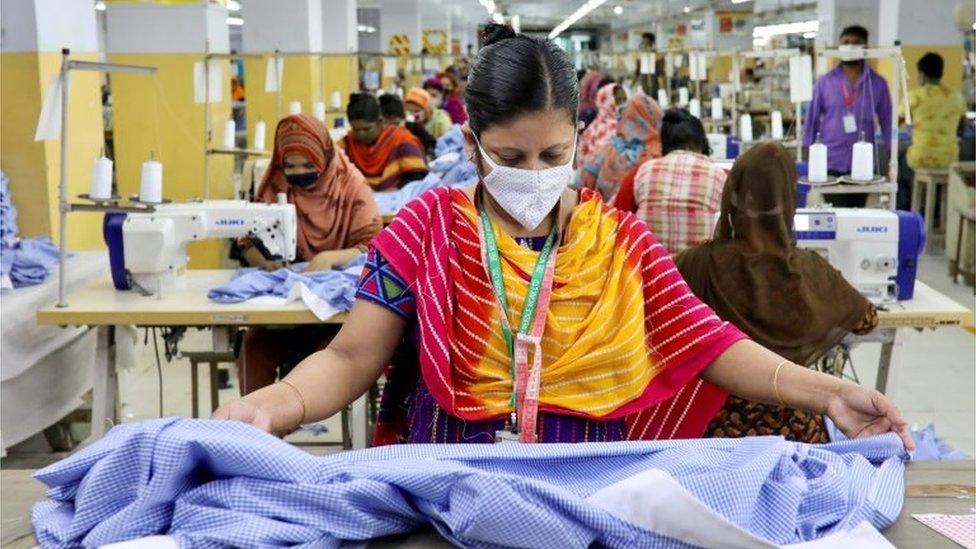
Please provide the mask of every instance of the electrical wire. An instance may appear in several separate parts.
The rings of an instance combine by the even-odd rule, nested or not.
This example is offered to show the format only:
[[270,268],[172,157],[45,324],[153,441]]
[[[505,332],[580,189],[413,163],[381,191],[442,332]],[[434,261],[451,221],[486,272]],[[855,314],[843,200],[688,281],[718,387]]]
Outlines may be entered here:
[[156,331],[156,327],[152,327],[154,351],[156,363],[158,379],[158,414],[159,418],[163,418],[163,377],[158,345],[158,341]]

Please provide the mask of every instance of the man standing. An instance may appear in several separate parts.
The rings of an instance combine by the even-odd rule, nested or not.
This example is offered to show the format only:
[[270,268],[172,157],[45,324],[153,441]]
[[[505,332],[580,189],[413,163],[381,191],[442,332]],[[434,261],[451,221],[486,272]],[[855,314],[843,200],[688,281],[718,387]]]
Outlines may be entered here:
[[[881,129],[881,140],[885,148],[889,149],[892,127],[892,106],[887,83],[884,78],[868,66],[864,59],[858,58],[845,59],[843,55],[840,64],[817,80],[804,128],[803,145],[808,148],[819,137],[828,149],[828,172],[835,176],[851,174],[852,147],[863,135],[865,140],[875,144],[876,118]],[[868,30],[856,25],[845,28],[841,33],[839,44],[841,50],[854,50],[866,47],[868,42]],[[867,195],[837,195],[830,198],[833,205],[843,207],[864,207]],[[882,171],[876,160],[874,172]]]

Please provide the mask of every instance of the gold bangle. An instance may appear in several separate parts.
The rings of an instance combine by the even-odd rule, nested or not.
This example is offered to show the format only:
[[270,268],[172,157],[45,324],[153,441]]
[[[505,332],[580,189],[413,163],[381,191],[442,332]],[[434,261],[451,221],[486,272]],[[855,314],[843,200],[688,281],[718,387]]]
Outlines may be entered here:
[[289,387],[294,391],[298,398],[299,402],[301,406],[301,417],[296,427],[300,426],[304,423],[306,416],[306,405],[305,400],[300,390],[293,384],[285,379],[283,379],[278,382]]
[[773,386],[775,394],[777,400],[781,406],[786,407],[787,405],[782,398],[779,390],[778,383],[778,376],[782,367],[790,363],[790,360],[784,360],[779,363],[775,369],[773,377]]

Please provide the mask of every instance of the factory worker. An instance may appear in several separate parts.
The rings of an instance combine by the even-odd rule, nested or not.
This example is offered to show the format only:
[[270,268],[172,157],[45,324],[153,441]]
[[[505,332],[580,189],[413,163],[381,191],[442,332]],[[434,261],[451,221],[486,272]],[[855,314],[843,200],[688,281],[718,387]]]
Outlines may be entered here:
[[387,124],[383,118],[380,104],[376,97],[367,93],[352,94],[347,110],[351,130],[344,139],[344,147],[349,157],[366,178],[367,182],[374,191],[395,191],[411,181],[423,179],[428,172],[423,144],[412,133],[402,126]]
[[[911,446],[906,423],[894,405],[878,391],[801,367],[748,339],[739,329],[723,321],[693,295],[666,252],[640,220],[603,203],[597,192],[568,190],[577,138],[578,87],[573,63],[553,41],[516,33],[510,26],[490,24],[470,76],[465,98],[470,119],[464,130],[467,152],[478,167],[481,181],[469,188],[436,188],[406,206],[391,225],[374,240],[353,308],[340,333],[326,349],[313,353],[280,382],[220,407],[214,417],[244,421],[279,434],[335,414],[370,389],[390,364],[374,442],[451,443],[612,441],[630,438],[699,438],[725,401],[727,391],[749,399],[826,413],[851,437],[895,431]],[[412,352],[403,351],[403,341],[413,344]]]
[[[711,241],[687,250],[676,257],[678,269],[696,295],[724,319],[736,325],[758,343],[799,365],[811,365],[850,333],[862,334],[871,331],[877,323],[875,308],[817,252],[796,247],[793,227],[796,199],[796,173],[792,156],[777,142],[767,142],[754,147],[739,157],[732,169],[721,200],[721,216]],[[815,443],[830,442],[820,414],[731,397],[707,431],[709,436],[782,435],[792,440]]]
[[[382,230],[382,220],[372,194],[361,173],[333,143],[324,124],[313,116],[293,115],[280,121],[276,130],[273,158],[254,199],[266,203],[276,203],[278,193],[284,193],[297,210],[298,224],[297,261],[308,262],[307,270],[326,270],[348,263],[367,250],[372,240]],[[308,354],[324,346],[334,334],[321,325],[287,329],[251,328],[246,332],[238,359],[240,391],[246,394],[271,384],[277,379],[279,369],[286,371]],[[280,263],[265,259],[256,247],[244,239],[242,257],[248,265],[273,270],[281,267]]]

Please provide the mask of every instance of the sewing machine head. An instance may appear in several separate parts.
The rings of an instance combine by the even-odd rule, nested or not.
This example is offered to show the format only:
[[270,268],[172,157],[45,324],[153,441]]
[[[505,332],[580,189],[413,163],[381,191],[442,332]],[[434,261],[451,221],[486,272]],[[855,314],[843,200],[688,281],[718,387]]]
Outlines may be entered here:
[[918,257],[924,247],[924,224],[916,213],[870,209],[823,208],[798,209],[793,223],[798,247],[815,250],[825,257],[832,266],[840,271],[846,280],[872,302],[879,303],[912,298]]
[[212,200],[186,203],[158,205],[152,213],[108,214],[105,220],[105,237],[109,247],[113,280],[117,289],[128,289],[133,285],[149,293],[160,295],[169,288],[179,285],[188,260],[187,245],[190,241],[214,238],[230,239],[248,237],[266,258],[291,262],[296,258],[297,236],[297,219],[294,205],[253,203],[240,200]]

